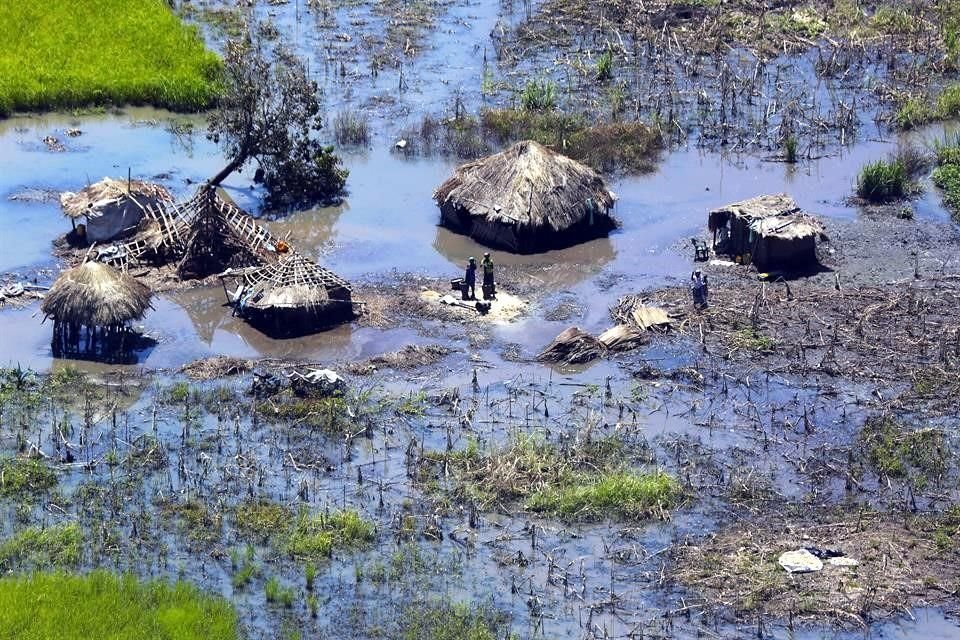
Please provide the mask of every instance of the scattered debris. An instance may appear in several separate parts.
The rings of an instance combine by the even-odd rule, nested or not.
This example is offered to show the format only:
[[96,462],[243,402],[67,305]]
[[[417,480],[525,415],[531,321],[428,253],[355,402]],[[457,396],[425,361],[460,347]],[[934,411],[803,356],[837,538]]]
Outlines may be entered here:
[[182,367],[179,371],[194,380],[207,380],[242,374],[252,370],[254,362],[249,360],[219,355],[194,361]]
[[573,364],[583,364],[601,357],[607,349],[601,341],[576,327],[571,327],[562,332],[537,356],[537,360],[544,362],[549,362]]
[[325,397],[346,391],[346,382],[340,375],[330,369],[319,369],[313,368],[304,373],[296,370],[287,375],[293,392],[299,396],[318,396]]
[[779,565],[785,569],[788,573],[795,574],[809,573],[819,571],[823,569],[823,562],[815,555],[806,549],[802,548],[797,550],[785,552],[780,555],[778,561]]

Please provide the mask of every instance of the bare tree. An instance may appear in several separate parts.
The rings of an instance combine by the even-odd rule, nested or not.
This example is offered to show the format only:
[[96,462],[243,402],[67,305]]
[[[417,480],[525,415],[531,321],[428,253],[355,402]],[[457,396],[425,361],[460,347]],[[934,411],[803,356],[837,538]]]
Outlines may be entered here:
[[209,183],[215,186],[252,159],[258,163],[257,179],[262,180],[268,192],[267,205],[271,208],[287,208],[334,200],[342,194],[348,173],[342,166],[332,147],[321,144],[317,137],[322,127],[317,84],[309,78],[304,62],[280,46],[268,58],[259,46],[249,40],[229,42],[225,58],[224,92],[209,120],[208,138],[223,147],[230,161]]

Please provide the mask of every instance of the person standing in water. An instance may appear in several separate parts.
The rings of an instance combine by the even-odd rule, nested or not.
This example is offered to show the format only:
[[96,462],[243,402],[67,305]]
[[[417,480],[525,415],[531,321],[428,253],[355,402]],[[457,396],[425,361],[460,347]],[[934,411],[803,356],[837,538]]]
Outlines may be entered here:
[[462,294],[462,300],[475,300],[476,265],[476,261],[474,257],[470,257],[466,269],[464,281],[464,286]]
[[495,298],[494,269],[494,265],[489,252],[486,252],[481,263],[483,270],[483,279],[482,283],[484,299],[490,299]]

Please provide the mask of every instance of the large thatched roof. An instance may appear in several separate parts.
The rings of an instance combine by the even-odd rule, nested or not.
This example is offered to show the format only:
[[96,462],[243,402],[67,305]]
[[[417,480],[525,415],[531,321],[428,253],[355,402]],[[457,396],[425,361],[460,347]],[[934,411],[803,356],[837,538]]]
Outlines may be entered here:
[[497,237],[479,237],[471,228],[478,221],[546,235],[585,230],[588,236],[605,234],[616,224],[608,214],[615,200],[601,176],[588,167],[532,141],[521,141],[500,153],[463,165],[434,192],[434,198],[444,214],[444,224],[482,240],[497,244]]
[[142,199],[154,202],[173,202],[173,197],[163,186],[156,184],[138,180],[115,180],[105,176],[101,181],[91,184],[77,193],[67,192],[61,194],[60,201],[65,216],[73,218],[85,216],[96,217],[109,207],[118,204],[127,199],[137,202]]
[[130,321],[142,319],[149,308],[152,294],[148,288],[127,274],[121,273],[106,264],[91,261],[66,271],[58,278],[43,301],[41,309],[47,317],[52,317],[59,321],[69,322],[90,326],[105,326],[120,325]]

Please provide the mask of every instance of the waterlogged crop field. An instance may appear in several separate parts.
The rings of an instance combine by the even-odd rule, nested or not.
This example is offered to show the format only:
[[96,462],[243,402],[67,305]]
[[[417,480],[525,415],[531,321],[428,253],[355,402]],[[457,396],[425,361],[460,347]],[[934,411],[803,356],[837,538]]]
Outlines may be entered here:
[[[0,112],[137,103],[201,110],[216,97],[217,56],[229,39],[250,35],[268,51],[281,42],[305,58],[322,94],[326,137],[350,171],[344,203],[270,219],[270,231],[349,279],[366,312],[349,325],[303,338],[274,341],[232,316],[219,287],[166,285],[143,322],[150,340],[131,366],[54,359],[34,298],[5,298],[0,308],[0,638],[417,639],[860,638],[867,634],[911,640],[960,636],[960,475],[957,471],[960,320],[959,230],[960,140],[956,135],[959,4],[952,2],[752,2],[513,2],[356,0],[350,2],[116,1],[9,3],[0,12]],[[70,258],[50,247],[67,230],[56,197],[103,175],[147,178],[184,199],[226,163],[222,151],[204,135],[204,115],[184,116],[150,108],[11,116],[0,122],[0,281],[48,286]],[[618,196],[616,233],[569,249],[524,257],[494,251],[499,285],[523,302],[510,323],[491,323],[425,302],[424,289],[442,291],[484,247],[442,228],[430,194],[460,163],[530,137],[598,169]],[[818,269],[791,279],[759,279],[752,267],[692,263],[691,236],[707,239],[708,210],[755,194],[787,192],[824,223]],[[657,304],[674,320],[668,329],[645,333],[634,351],[597,350],[589,363],[547,362],[538,354],[571,325],[598,335],[639,304]],[[791,576],[777,563],[781,553],[804,547],[824,556],[821,571]],[[225,192],[255,214],[263,193],[248,172],[231,176]],[[336,392],[291,382],[288,374],[330,367],[345,378]],[[694,310],[686,284],[697,266],[710,276],[710,305]]]
[[0,52],[0,116],[16,111],[64,109],[105,105],[148,104],[178,110],[196,111],[209,106],[218,93],[217,77],[220,67],[219,58],[207,49],[196,27],[185,25],[163,0],[94,0],[81,4],[56,0],[49,2],[7,2],[0,12],[0,35],[4,44]]

